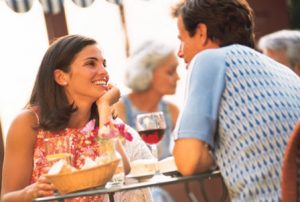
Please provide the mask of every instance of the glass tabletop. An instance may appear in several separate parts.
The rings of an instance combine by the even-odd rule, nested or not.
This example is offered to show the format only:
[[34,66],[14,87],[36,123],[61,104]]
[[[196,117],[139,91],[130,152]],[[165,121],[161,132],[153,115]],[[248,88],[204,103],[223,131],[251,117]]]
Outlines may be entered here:
[[70,193],[63,195],[59,195],[59,194],[52,196],[36,198],[34,202],[48,201],[55,200],[63,201],[63,199],[74,198],[84,196],[88,196],[105,194],[109,194],[111,199],[111,196],[116,192],[125,191],[143,188],[150,187],[165,185],[170,184],[177,183],[194,180],[201,180],[209,178],[219,177],[220,175],[220,171],[216,170],[217,171],[213,171],[199,174],[191,176],[182,176],[178,173],[175,174],[173,173],[170,178],[166,178],[160,181],[147,181],[139,182],[137,181],[133,183],[129,184],[125,184],[120,186],[104,187],[103,186],[81,191]]

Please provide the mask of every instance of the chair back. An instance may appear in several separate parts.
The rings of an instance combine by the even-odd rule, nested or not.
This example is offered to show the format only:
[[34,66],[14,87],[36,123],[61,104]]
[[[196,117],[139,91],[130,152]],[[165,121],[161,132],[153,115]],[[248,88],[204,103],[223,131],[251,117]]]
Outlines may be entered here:
[[282,194],[282,202],[294,202],[298,201],[300,202],[300,119],[296,124],[292,133],[289,139],[284,155],[282,167],[282,180],[281,184]]
[[0,193],[1,191],[2,174],[3,160],[4,158],[4,144],[2,131],[1,120],[0,118]]

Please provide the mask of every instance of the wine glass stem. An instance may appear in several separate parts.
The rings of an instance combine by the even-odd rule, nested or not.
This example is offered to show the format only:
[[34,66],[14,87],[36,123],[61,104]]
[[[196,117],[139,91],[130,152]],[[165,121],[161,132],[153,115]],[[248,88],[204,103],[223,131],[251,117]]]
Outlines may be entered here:
[[151,146],[151,150],[153,155],[155,159],[155,175],[160,174],[160,171],[158,167],[158,156],[157,145],[156,144],[152,144]]

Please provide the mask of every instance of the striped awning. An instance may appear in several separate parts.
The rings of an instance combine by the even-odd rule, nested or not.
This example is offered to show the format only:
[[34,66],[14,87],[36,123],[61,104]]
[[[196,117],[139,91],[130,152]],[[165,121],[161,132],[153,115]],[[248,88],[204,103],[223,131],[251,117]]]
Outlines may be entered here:
[[[14,11],[18,13],[23,13],[29,11],[31,8],[34,0],[4,0],[9,7]],[[60,13],[63,7],[64,0],[38,0],[41,4],[45,13],[54,14]],[[87,7],[93,4],[95,0],[72,0],[72,2],[78,6],[83,7]],[[105,0],[108,2],[116,4],[122,4],[122,0]]]

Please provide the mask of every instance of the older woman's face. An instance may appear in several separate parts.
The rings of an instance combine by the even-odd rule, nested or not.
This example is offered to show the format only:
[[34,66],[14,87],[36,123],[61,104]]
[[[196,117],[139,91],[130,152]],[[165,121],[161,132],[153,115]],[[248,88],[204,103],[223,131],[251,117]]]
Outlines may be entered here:
[[107,83],[109,79],[108,73],[105,68],[104,63],[104,59],[100,50],[97,45],[89,45],[80,51],[76,56],[73,62],[70,66],[71,66],[71,71],[67,75],[67,84],[65,87],[67,95],[70,101],[81,101],[85,100],[90,102],[94,102],[106,92],[107,88]]
[[153,79],[150,87],[163,95],[168,95],[173,94],[176,92],[176,88],[177,82],[179,78],[177,71],[178,61],[176,56],[175,53],[171,55],[154,70],[153,75]]

